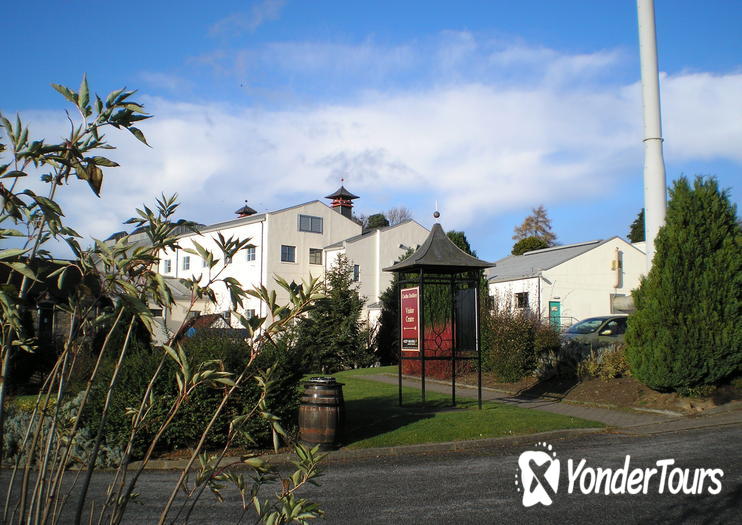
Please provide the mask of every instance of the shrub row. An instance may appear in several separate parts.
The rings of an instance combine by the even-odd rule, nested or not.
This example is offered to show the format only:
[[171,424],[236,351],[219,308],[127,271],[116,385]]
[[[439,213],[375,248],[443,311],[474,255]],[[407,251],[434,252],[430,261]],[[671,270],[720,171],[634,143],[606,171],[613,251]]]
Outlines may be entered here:
[[[144,344],[135,344],[128,353],[115,390],[109,411],[110,415],[104,429],[107,443],[114,446],[123,445],[128,440],[130,431],[129,409],[138,407],[146,390],[150,375],[141,372],[155,370],[162,357],[161,351]],[[302,373],[300,356],[293,346],[281,339],[267,346],[252,364],[250,376],[275,364],[274,382],[267,398],[267,410],[281,419],[284,428],[291,431],[294,425],[299,395],[298,386]],[[222,399],[223,389],[200,386],[184,403],[158,443],[158,451],[194,447]],[[250,346],[238,336],[217,330],[205,330],[181,343],[193,369],[200,363],[211,360],[221,360],[226,371],[238,374],[248,362]],[[175,386],[176,365],[168,358],[154,388],[154,405],[145,425],[135,438],[134,456],[141,455],[164,419],[176,395]],[[230,399],[207,437],[206,449],[223,446],[232,420],[252,410],[260,395],[259,384],[249,377]],[[233,446],[267,446],[271,439],[270,425],[261,417],[252,417],[244,429],[247,435],[240,437],[233,442]],[[86,415],[89,420],[102,409],[107,384],[114,363],[108,363],[108,369],[101,377],[93,391],[93,400]]]

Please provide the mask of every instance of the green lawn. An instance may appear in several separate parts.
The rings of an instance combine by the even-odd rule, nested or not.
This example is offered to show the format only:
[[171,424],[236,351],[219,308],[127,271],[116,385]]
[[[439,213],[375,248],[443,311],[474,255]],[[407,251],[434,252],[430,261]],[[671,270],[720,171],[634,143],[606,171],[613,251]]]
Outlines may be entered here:
[[398,407],[398,386],[360,379],[359,376],[396,372],[396,366],[348,371],[334,374],[338,381],[342,382],[346,408],[346,419],[343,446],[350,448],[364,448],[466,440],[534,433],[560,429],[602,427],[600,423],[529,409],[525,409],[493,402],[484,403],[482,411],[477,409],[476,400],[461,399],[457,408],[450,408],[450,396],[431,392],[427,393],[426,406],[421,406],[419,389],[407,388],[403,390],[405,406]]

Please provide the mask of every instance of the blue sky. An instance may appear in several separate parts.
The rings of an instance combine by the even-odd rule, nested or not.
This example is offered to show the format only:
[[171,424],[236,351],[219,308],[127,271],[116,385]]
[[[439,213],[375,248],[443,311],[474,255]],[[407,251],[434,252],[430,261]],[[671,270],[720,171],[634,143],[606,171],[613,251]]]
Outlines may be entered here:
[[[92,89],[103,95],[124,85],[139,90],[138,98],[156,116],[141,126],[153,147],[143,148],[126,135],[108,134],[119,149],[110,156],[123,166],[107,171],[101,200],[80,184],[65,189],[61,200],[73,227],[100,238],[118,229],[136,206],[162,192],[180,194],[182,216],[208,224],[230,218],[245,199],[260,212],[319,198],[337,189],[340,176],[359,198],[355,211],[368,214],[406,205],[420,223],[430,226],[436,200],[446,229],[463,229],[480,256],[494,261],[510,253],[513,229],[536,205],[545,204],[561,244],[624,235],[642,204],[642,122],[635,1],[535,1],[361,2],[256,0],[212,2],[130,2],[42,1],[29,5],[19,2],[3,7],[6,77],[0,92],[0,110],[5,114],[21,113],[36,136],[56,137],[63,133],[65,101],[48,86],[54,82],[76,87],[86,71]],[[742,2],[656,0],[667,183],[681,175],[713,174],[738,203],[737,187],[742,167]]]

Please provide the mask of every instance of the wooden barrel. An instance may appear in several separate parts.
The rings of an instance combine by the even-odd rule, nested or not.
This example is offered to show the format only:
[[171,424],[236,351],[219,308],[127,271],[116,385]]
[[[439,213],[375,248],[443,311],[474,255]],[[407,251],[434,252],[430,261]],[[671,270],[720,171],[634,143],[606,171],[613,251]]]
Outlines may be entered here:
[[320,450],[328,450],[336,448],[340,439],[344,418],[344,403],[342,389],[343,384],[336,381],[334,377],[314,377],[304,384],[305,390],[301,398],[299,413],[299,428],[301,441],[311,447],[320,445]]

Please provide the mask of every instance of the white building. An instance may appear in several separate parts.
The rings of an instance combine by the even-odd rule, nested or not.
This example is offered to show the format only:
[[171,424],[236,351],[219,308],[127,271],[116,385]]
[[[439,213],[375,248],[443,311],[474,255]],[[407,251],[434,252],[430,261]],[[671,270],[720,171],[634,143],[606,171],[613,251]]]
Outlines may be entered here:
[[381,313],[380,296],[389,286],[393,277],[391,273],[382,271],[384,267],[392,266],[409,249],[415,249],[424,242],[430,232],[414,220],[409,219],[395,225],[371,230],[329,245],[325,247],[325,270],[331,268],[340,254],[344,255],[354,267],[354,280],[359,283],[359,294],[366,299],[362,316],[373,326]]
[[[164,276],[173,280],[201,276],[202,285],[209,281],[209,269],[205,268],[201,258],[184,250],[193,247],[196,242],[219,257],[216,240],[219,234],[226,238],[250,239],[252,246],[240,251],[225,268],[223,262],[211,270],[212,275],[221,271],[219,278],[234,277],[246,288],[263,285],[270,290],[276,290],[278,302],[287,302],[288,294],[275,283],[274,276],[280,276],[288,282],[297,282],[324,275],[325,246],[361,234],[362,227],[350,218],[350,199],[336,199],[332,208],[317,200],[275,211],[258,214],[247,206],[237,211],[241,216],[236,219],[200,228],[198,233],[187,233],[180,237],[178,243],[181,249],[161,253],[159,271]],[[176,307],[165,313],[167,327],[172,330],[180,325],[187,312],[189,300],[187,290],[181,286],[175,288]],[[192,315],[224,312],[230,309],[230,297],[223,282],[213,286],[217,300],[216,304],[195,304]],[[247,317],[266,314],[262,301],[247,297],[241,313]]]
[[553,326],[567,326],[587,317],[619,313],[615,299],[630,296],[632,290],[638,287],[640,278],[646,271],[646,256],[642,250],[619,237],[601,241],[593,241],[532,251],[519,256],[510,256],[497,261],[495,266],[487,271],[490,294],[502,305],[509,305],[513,308],[527,309],[550,321]]

